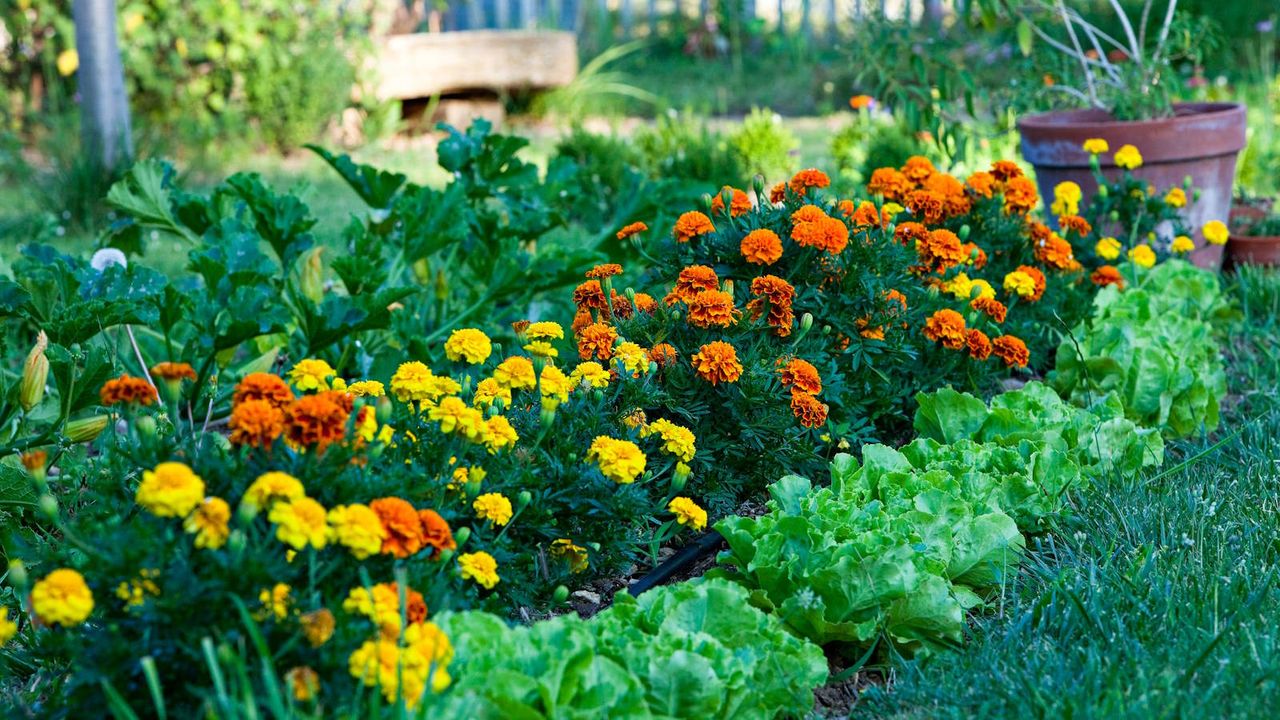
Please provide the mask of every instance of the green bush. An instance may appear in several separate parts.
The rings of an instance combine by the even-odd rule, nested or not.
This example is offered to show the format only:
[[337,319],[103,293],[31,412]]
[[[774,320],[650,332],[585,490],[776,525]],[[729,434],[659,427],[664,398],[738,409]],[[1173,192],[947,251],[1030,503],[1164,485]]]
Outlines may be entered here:
[[777,180],[790,175],[796,168],[795,156],[799,149],[799,140],[783,123],[780,116],[768,109],[753,108],[750,114],[729,138],[729,143],[749,173],[762,175],[767,179]]

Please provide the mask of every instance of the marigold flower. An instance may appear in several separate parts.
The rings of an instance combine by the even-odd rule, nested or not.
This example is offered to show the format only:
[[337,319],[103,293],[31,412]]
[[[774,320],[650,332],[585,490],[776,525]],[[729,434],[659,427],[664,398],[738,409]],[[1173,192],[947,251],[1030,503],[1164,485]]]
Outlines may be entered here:
[[665,367],[674,364],[678,357],[678,355],[674,347],[667,343],[658,343],[648,350],[648,354],[651,360],[660,367]]
[[464,553],[457,558],[462,578],[471,580],[487,589],[492,589],[500,580],[497,570],[496,560],[488,553],[482,551],[473,553]]
[[647,438],[656,434],[661,438],[663,450],[684,462],[690,462],[694,457],[696,450],[696,437],[690,429],[674,423],[664,418],[660,418],[646,425],[641,431],[641,436]]
[[345,391],[353,397],[383,397],[385,394],[385,388],[382,382],[374,380],[362,380],[350,384]]
[[714,341],[701,346],[700,350],[691,357],[692,365],[700,377],[714,385],[724,382],[729,383],[737,382],[741,375],[743,367],[738,360],[737,353],[733,346],[726,342],[720,341]]
[[874,170],[866,186],[867,193],[874,195],[879,195],[888,200],[901,201],[913,188],[913,183],[906,175],[894,168],[885,167]]
[[794,316],[792,304],[797,292],[791,284],[779,277],[770,274],[753,279],[750,290],[756,298],[748,303],[746,307],[753,320],[758,320],[764,312],[766,302],[768,306],[767,324],[772,327],[777,335],[784,337],[790,335]]
[[503,449],[513,447],[519,440],[518,433],[508,420],[503,415],[496,415],[489,418],[484,422],[483,441],[489,454],[494,454]]
[[965,327],[964,317],[954,310],[946,309],[940,309],[932,314],[927,320],[923,332],[924,336],[931,341],[941,343],[944,347],[954,350],[962,349],[966,346]]
[[316,359],[302,359],[286,374],[289,380],[298,391],[305,392],[329,389],[328,378],[336,375],[336,371],[324,360]]
[[705,528],[707,523],[707,512],[688,497],[679,496],[672,499],[669,503],[667,509],[676,516],[678,524],[688,526],[695,530],[701,530]]
[[635,443],[627,440],[621,440],[601,435],[594,439],[585,458],[596,463],[604,476],[619,484],[631,484],[644,472],[647,460],[646,456]]
[[1040,200],[1034,181],[1024,176],[1018,176],[1006,181],[1004,192],[1004,207],[1007,212],[1018,214],[1024,214],[1034,209]]
[[937,172],[928,177],[924,183],[924,190],[934,193],[942,199],[942,216],[947,217],[953,217],[966,214],[972,209],[972,202],[965,192],[965,186],[951,174]]
[[787,184],[784,182],[779,182],[770,188],[769,198],[770,202],[776,205],[781,205],[784,201],[786,196]]
[[1115,165],[1128,170],[1133,170],[1139,168],[1143,163],[1142,155],[1136,147],[1130,144],[1127,144],[1118,149],[1113,157]]
[[[884,297],[892,312],[905,312],[908,307],[907,299],[902,293],[895,289],[890,289],[884,292]],[[891,305],[895,303],[899,306],[899,310],[894,310]]]
[[985,360],[992,354],[992,345],[989,337],[984,333],[977,329],[968,329],[966,332],[966,343],[969,351],[970,357],[980,361]]
[[1113,237],[1103,237],[1095,245],[1095,253],[1107,261],[1114,261],[1119,257],[1122,247],[1119,241]]
[[816,222],[828,217],[825,211],[817,205],[803,205],[790,215],[790,220],[793,225],[809,222]]
[[0,606],[0,648],[5,645],[17,634],[18,630],[17,624],[8,618],[9,608]]
[[31,593],[31,607],[37,618],[46,625],[58,624],[67,627],[78,625],[85,621],[93,610],[94,600],[91,592],[81,574],[73,569],[61,568],[53,571],[35,583]]
[[429,509],[417,511],[422,528],[424,545],[433,549],[429,559],[435,560],[439,558],[442,552],[455,550],[457,546],[450,527],[443,517],[433,510]]
[[538,321],[530,324],[525,331],[525,335],[531,339],[538,340],[548,340],[562,339],[565,337],[563,328],[559,323],[548,321]]
[[366,642],[349,656],[349,668],[351,675],[369,687],[380,687],[387,702],[393,704],[403,699],[408,709],[413,710],[429,688],[434,693],[441,693],[452,681],[446,669],[453,656],[453,650],[447,638],[433,622],[411,623],[405,631],[402,643],[380,637]]
[[648,230],[648,226],[643,222],[634,222],[625,226],[615,234],[618,240],[623,240]]
[[609,309],[608,301],[600,284],[599,280],[592,279],[579,284],[575,289],[572,295],[572,300],[579,309],[594,310],[607,313]]
[[936,173],[936,169],[930,160],[922,156],[916,155],[908,158],[900,170],[909,180],[918,185],[923,185],[930,177]]
[[828,415],[828,407],[811,394],[793,389],[791,397],[791,410],[803,427],[812,428],[820,427],[826,422]]
[[589,561],[587,550],[567,539],[562,538],[556,540],[551,543],[549,554],[553,557],[563,558],[568,562],[571,573],[579,573],[588,569]]
[[305,491],[300,481],[286,473],[273,471],[262,474],[247,488],[241,502],[255,510],[268,509],[278,501],[291,501],[305,496]]
[[[365,617],[377,625],[382,636],[388,639],[395,639],[400,635],[401,625],[401,589],[398,583],[378,583],[369,588],[357,587],[351,590],[342,605],[344,612]],[[425,621],[428,615],[428,608],[422,593],[407,587],[404,590],[404,617],[410,624]]]
[[283,379],[273,374],[267,373],[253,373],[244,377],[236,386],[233,397],[233,404],[238,404],[251,400],[265,400],[280,409],[294,400],[294,393]]
[[537,379],[532,362],[527,358],[520,356],[512,356],[505,359],[495,368],[493,378],[500,386],[512,390],[533,389],[536,385]]
[[579,357],[584,360],[597,359],[604,361],[608,361],[613,357],[615,344],[618,338],[618,334],[612,326],[602,323],[593,323],[582,330],[578,342]]
[[[844,251],[848,242],[848,227],[840,220],[827,216],[819,210],[817,219],[811,220],[803,220],[794,224],[790,238],[802,247],[811,247],[823,250],[832,255],[836,255]],[[795,220],[802,213],[798,212],[791,218]]]
[[730,191],[731,199],[729,208],[731,217],[738,217],[749,212],[752,208],[751,199],[745,191],[729,186],[724,186],[721,191],[712,198],[711,209],[712,213],[723,213],[725,208],[723,198],[724,191]]
[[489,337],[479,329],[473,328],[464,328],[453,332],[445,343],[445,352],[449,360],[455,362],[462,361],[468,364],[483,364],[489,357],[492,350],[492,343]]
[[1007,183],[1011,180],[1024,177],[1024,174],[1019,166],[1015,162],[1007,160],[995,160],[991,167],[991,174],[1000,182]]
[[233,445],[246,445],[257,448],[267,448],[284,432],[284,413],[275,405],[268,400],[256,399],[248,399],[233,406],[229,421],[230,434],[229,439]]
[[1074,257],[1074,252],[1071,244],[1055,233],[1043,241],[1037,244],[1034,250],[1034,254],[1037,260],[1053,268],[1064,271],[1077,269],[1078,265]]
[[500,493],[486,493],[477,497],[473,502],[472,506],[478,519],[492,521],[495,526],[504,526],[509,522],[513,514],[512,502]]
[[330,530],[327,521],[327,514],[324,507],[311,498],[303,497],[287,501],[277,502],[271,507],[268,520],[277,525],[277,539],[299,551],[310,545],[318,550],[327,544]]
[[996,356],[1003,360],[1008,367],[1026,367],[1029,361],[1029,352],[1024,342],[1019,338],[1009,335],[1003,335],[992,340],[993,352]]
[[205,485],[202,479],[183,463],[173,462],[160,463],[154,470],[144,471],[143,478],[136,491],[136,502],[153,514],[159,517],[186,517],[204,498]]
[[688,242],[695,237],[714,232],[715,229],[710,219],[704,214],[695,210],[681,214],[675,223],[674,234],[677,242],[683,243]]
[[1007,274],[1003,281],[1003,287],[1006,292],[1016,295],[1031,302],[1035,302],[1041,299],[1046,285],[1045,277],[1039,270],[1030,266],[1022,265],[1015,270]]
[[378,515],[368,506],[357,503],[346,505],[340,505],[329,510],[327,514],[327,521],[332,533],[332,539],[348,549],[354,557],[361,560],[381,552],[387,533]]
[[822,390],[822,382],[816,367],[807,361],[799,358],[792,358],[782,367],[778,371],[779,379],[783,386],[813,395],[819,395]]
[[746,261],[753,264],[762,265],[771,265],[781,257],[783,250],[780,238],[770,229],[757,229],[747,234],[743,239],[740,245],[740,251]]
[[378,516],[387,534],[383,541],[381,550],[382,554],[390,554],[400,558],[408,557],[421,550],[425,542],[423,526],[417,510],[405,500],[394,497],[387,497],[374,500],[368,506]]
[[157,399],[156,389],[145,380],[125,374],[117,378],[109,380],[100,388],[100,398],[102,405],[111,406],[118,404],[137,404],[145,406],[153,404]]
[[633,342],[623,342],[618,345],[615,351],[614,360],[615,364],[620,362],[625,370],[635,377],[648,372],[650,359],[643,347]]
[[229,527],[230,509],[226,501],[217,497],[207,497],[197,505],[184,521],[184,529],[186,533],[195,535],[194,546],[198,549],[207,549],[214,550],[222,547],[229,536]]
[[315,447],[318,452],[322,452],[328,445],[344,440],[349,411],[328,394],[317,394],[299,398],[285,408],[285,426],[284,437],[295,447]]
[[708,290],[716,290],[719,286],[719,280],[715,272],[709,266],[695,265],[682,269],[671,292],[666,296],[665,301],[667,305],[672,305],[678,302],[688,303],[697,293]]
[[871,95],[861,94],[850,97],[849,103],[852,110],[857,111],[874,107],[875,101]]
[[33,450],[21,454],[20,461],[26,470],[31,473],[43,472],[46,466],[48,455],[45,450]]
[[416,360],[400,364],[390,380],[391,392],[402,402],[434,401],[434,384],[435,374],[424,364]]
[[559,356],[558,350],[548,342],[544,341],[534,341],[524,345],[523,349],[535,357],[548,358],[555,358]]
[[277,620],[282,620],[288,617],[290,613],[292,602],[290,586],[284,583],[277,583],[272,587],[261,590],[259,594],[259,600],[265,611],[265,616],[260,618],[273,617]]
[[1176,254],[1185,254],[1195,250],[1195,245],[1191,238],[1185,235],[1180,235],[1175,237],[1170,246],[1170,251]]
[[966,256],[961,241],[955,233],[945,229],[937,229],[929,232],[923,240],[917,239],[915,249],[922,266],[929,269],[941,272],[956,266],[964,262]]
[[1131,248],[1128,253],[1129,259],[1136,265],[1148,269],[1156,265],[1157,257],[1155,253],[1149,245],[1144,243]]
[[941,221],[944,213],[944,198],[937,193],[927,190],[915,190],[908,193],[903,202],[907,209],[927,225],[932,225]]
[[169,381],[174,381],[189,380],[193,382],[197,380],[197,376],[195,371],[190,364],[179,362],[159,362],[149,370],[153,377]]
[[480,439],[485,419],[480,411],[468,405],[458,397],[446,397],[436,407],[429,408],[428,417],[431,421],[439,423],[440,431],[446,434],[456,433],[469,440],[476,441]]
[[1109,145],[1107,140],[1099,138],[1091,138],[1085,140],[1082,147],[1085,152],[1093,155],[1097,155],[1105,153],[1109,151]]
[[1102,265],[1095,270],[1090,276],[1090,280],[1096,285],[1103,287],[1110,285],[1114,285],[1121,290],[1124,288],[1125,282],[1122,274],[1117,268],[1111,265]]
[[966,181],[966,186],[977,196],[990,199],[994,196],[997,181],[995,176],[989,172],[979,171],[970,175]]
[[1004,304],[992,297],[981,295],[969,304],[975,310],[983,313],[990,317],[995,323],[1000,324],[1004,322],[1007,312],[1007,308]]
[[790,180],[788,186],[795,194],[804,196],[809,188],[824,188],[829,187],[831,182],[829,176],[825,173],[817,169],[811,168],[798,171]]
[[1202,229],[1202,233],[1205,239],[1211,244],[1220,245],[1224,244],[1228,241],[1230,234],[1229,230],[1225,224],[1218,220],[1211,220],[1203,225]]
[[1164,198],[1164,202],[1171,207],[1178,208],[1186,207],[1187,201],[1187,196],[1184,190],[1179,187],[1174,187],[1167,192]]
[[284,680],[289,687],[294,700],[298,702],[311,702],[320,692],[320,679],[318,673],[312,668],[305,666],[298,666],[292,668],[284,674]]
[[653,297],[646,293],[639,292],[634,294],[635,302],[635,309],[648,314],[652,314],[657,308],[657,304]]
[[688,304],[688,323],[698,328],[727,327],[733,323],[736,312],[732,297],[729,293],[717,290],[708,290],[698,293]]

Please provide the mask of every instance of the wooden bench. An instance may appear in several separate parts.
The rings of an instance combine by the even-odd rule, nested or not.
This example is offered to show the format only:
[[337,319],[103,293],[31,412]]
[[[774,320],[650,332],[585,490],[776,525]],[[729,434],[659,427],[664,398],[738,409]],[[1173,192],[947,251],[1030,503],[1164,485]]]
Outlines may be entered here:
[[445,95],[544,89],[565,86],[576,77],[578,66],[576,39],[574,33],[557,31],[493,30],[475,30],[386,36],[379,41],[376,55],[377,93],[382,100],[411,100]]

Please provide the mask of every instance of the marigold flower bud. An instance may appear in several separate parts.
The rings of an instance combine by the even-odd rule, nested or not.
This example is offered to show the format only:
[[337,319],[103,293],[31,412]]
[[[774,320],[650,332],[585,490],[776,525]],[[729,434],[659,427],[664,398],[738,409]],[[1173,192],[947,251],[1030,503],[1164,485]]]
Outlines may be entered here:
[[56,499],[53,495],[47,493],[40,496],[37,502],[37,507],[41,515],[51,521],[57,520],[59,512],[59,505]]
[[455,543],[458,547],[462,547],[469,539],[471,532],[470,526],[462,526],[454,530],[453,535]]
[[430,283],[431,277],[431,270],[428,261],[424,258],[420,258],[411,265],[414,276],[421,285],[426,286]]
[[142,437],[154,437],[157,429],[157,424],[155,418],[151,416],[145,415],[138,418],[135,422],[135,426]]
[[321,258],[324,248],[318,246],[313,248],[303,256],[299,276],[299,288],[303,295],[318,305],[323,301],[324,292],[323,271],[323,264]]
[[[1100,184],[1098,188],[1097,193],[1099,196],[1104,198],[1108,196],[1109,193],[1108,186],[1104,184]],[[1096,163],[1096,158],[1092,162]]]
[[752,177],[752,187],[755,194],[758,198],[763,196],[764,192],[765,181],[763,175],[757,174]]
[[558,585],[553,592],[553,601],[557,604],[562,604],[567,601],[569,594],[569,589],[564,585]]
[[97,438],[108,427],[109,415],[99,415],[80,419],[68,422],[63,430],[67,439],[74,443],[89,442]]
[[517,513],[529,505],[532,499],[531,492],[527,491],[521,491],[517,496],[517,503],[516,507]]
[[24,411],[30,411],[41,402],[44,396],[49,370],[49,362],[45,354],[48,343],[47,334],[43,331],[39,331],[35,344],[27,356],[24,366],[20,391],[19,400]]
[[16,595],[21,596],[25,595],[25,589],[29,580],[28,574],[24,563],[18,559],[9,560],[7,577],[10,586],[14,588]]

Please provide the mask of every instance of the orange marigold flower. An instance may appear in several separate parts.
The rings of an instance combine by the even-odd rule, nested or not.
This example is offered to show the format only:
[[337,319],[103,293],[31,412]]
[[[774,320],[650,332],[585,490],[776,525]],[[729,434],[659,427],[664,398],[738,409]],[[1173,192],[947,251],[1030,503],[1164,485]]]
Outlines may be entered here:
[[768,229],[757,229],[747,234],[743,239],[740,246],[740,250],[744,258],[750,263],[760,265],[771,265],[781,257],[783,250],[780,239],[776,233]]
[[268,373],[253,373],[244,377],[236,386],[233,397],[233,403],[237,404],[249,400],[265,400],[278,407],[282,407],[293,401],[294,397],[293,391],[284,380],[276,375]]
[[929,234],[928,229],[920,223],[907,221],[897,225],[895,229],[894,236],[894,240],[904,245],[910,245],[914,244],[918,247],[922,241],[927,241]]
[[699,352],[694,354],[691,359],[692,365],[701,378],[715,385],[721,382],[731,383],[735,382],[740,378],[743,367],[738,360],[735,348],[727,342],[719,341],[713,341],[702,346]]
[[868,201],[862,201],[857,207],[849,212],[844,213],[856,227],[861,228],[876,226],[882,225],[882,218],[880,213],[876,208],[874,204]]
[[807,361],[799,358],[792,358],[782,367],[778,370],[779,380],[785,386],[812,395],[819,395],[822,390],[822,382],[816,367]]
[[284,409],[284,437],[296,447],[314,447],[321,452],[330,444],[341,441],[345,435],[349,411],[335,396],[343,394],[331,392],[305,396],[296,400]]
[[618,338],[616,330],[611,325],[596,322],[591,324],[584,328],[579,336],[578,345],[580,358],[584,360],[597,359],[604,361],[610,360],[614,353],[614,345]]
[[677,241],[682,243],[687,242],[695,237],[713,232],[715,229],[710,219],[703,213],[696,211],[690,211],[682,214],[677,220],[674,227],[674,235]]
[[153,377],[172,381],[189,380],[193,382],[198,378],[192,366],[186,363],[160,362],[150,369]]
[[797,390],[792,390],[791,408],[793,413],[803,427],[812,428],[820,427],[826,422],[828,415],[828,406],[820,402],[813,395]]
[[909,157],[901,168],[901,172],[910,180],[917,185],[922,185],[937,171],[931,161],[924,157],[919,155]]
[[971,264],[976,269],[982,269],[987,263],[988,257],[984,250],[974,243],[963,243],[962,250],[967,263]]
[[665,367],[674,363],[677,358],[677,352],[672,345],[665,343],[658,343],[648,350],[648,354],[651,360],[660,367]]
[[875,102],[874,98],[872,96],[864,94],[861,94],[850,97],[849,101],[850,107],[854,110],[862,110],[874,106]]
[[593,323],[593,319],[590,312],[584,308],[579,308],[575,314],[571,327],[571,331],[574,336],[578,337],[583,329]]
[[900,201],[909,192],[913,189],[913,184],[904,174],[893,168],[886,167],[874,170],[866,186],[867,192],[874,195],[882,195],[886,200]]
[[1022,339],[1009,335],[1003,335],[992,340],[994,354],[1006,363],[1007,367],[1026,367],[1029,361],[1029,351]]
[[925,267],[944,271],[962,263],[966,258],[961,241],[953,232],[945,229],[937,229],[929,232],[927,239],[923,242],[917,240],[916,251],[921,262]]
[[992,354],[992,345],[989,337],[984,333],[977,329],[970,329],[966,331],[966,343],[971,357],[980,361],[985,360]]
[[753,320],[758,320],[763,313],[766,301],[768,305],[767,324],[774,328],[777,335],[785,337],[791,333],[791,326],[794,321],[792,306],[796,293],[794,287],[784,279],[773,275],[767,275],[752,279],[751,292],[756,298],[748,303],[747,309]]
[[442,552],[456,549],[457,545],[450,527],[445,519],[435,511],[430,509],[424,509],[418,511],[424,545],[432,548],[431,560],[438,559]]
[[600,264],[595,266],[585,274],[587,278],[600,279],[604,279],[622,274],[623,270],[621,264],[611,263],[606,264]]
[[679,274],[674,288],[665,298],[666,304],[671,305],[680,302],[688,303],[699,292],[718,289],[719,281],[715,271],[709,267],[701,265],[695,265],[684,268]]
[[993,174],[983,171],[978,171],[969,176],[966,182],[967,187],[977,196],[985,198],[992,198],[995,192],[996,178]]
[[829,217],[824,214],[820,220],[796,223],[791,234],[792,240],[802,247],[812,247],[824,250],[830,254],[836,255],[842,252],[847,247],[848,239],[848,227],[840,220]]
[[1024,177],[1021,169],[1015,162],[1007,160],[997,160],[992,164],[991,171],[991,175],[1000,182],[1006,183],[1012,179]]
[[102,404],[106,406],[112,406],[120,403],[145,405],[150,405],[157,400],[156,390],[144,379],[125,374],[117,378],[109,380],[100,388],[100,399]]
[[620,319],[625,320],[632,318],[634,315],[634,309],[632,305],[625,295],[619,294],[615,289],[611,289],[610,295],[611,299],[613,315]]
[[907,195],[903,203],[916,217],[922,219],[925,224],[930,225],[935,224],[942,220],[944,211],[944,198],[937,193],[929,190],[914,190]]
[[891,304],[896,302],[900,306],[900,310],[895,310],[891,305],[890,311],[894,313],[907,311],[908,305],[907,300],[904,294],[895,289],[891,289],[884,292],[884,296],[886,301]]
[[793,225],[808,222],[815,222],[829,217],[822,208],[816,205],[804,205],[791,214],[790,219]]
[[592,309],[607,312],[609,306],[599,280],[593,279],[579,284],[572,294],[572,300],[579,309]]
[[381,552],[400,558],[408,557],[420,551],[425,543],[424,533],[419,513],[409,502],[397,497],[386,497],[373,500],[369,506],[379,518],[387,534],[383,541]]
[[883,326],[868,327],[870,323],[869,318],[858,318],[855,323],[859,329],[859,335],[865,339],[878,340],[885,340],[885,334]]
[[770,202],[775,204],[784,202],[787,187],[786,183],[779,182],[772,187],[770,191]]
[[635,305],[637,310],[651,315],[657,308],[657,303],[653,297],[646,293],[635,293]]
[[951,309],[940,309],[927,319],[923,332],[924,336],[930,341],[939,342],[946,348],[954,350],[962,349],[966,346],[967,340],[965,334],[965,321],[963,316]]
[[732,297],[729,293],[717,290],[707,290],[699,293],[688,303],[688,322],[695,327],[708,328],[713,326],[724,327],[731,325],[734,319],[735,311]]
[[1007,307],[1001,302],[994,298],[986,297],[977,297],[969,305],[975,310],[983,313],[990,317],[995,323],[999,324],[1004,322],[1007,314]]
[[230,442],[235,445],[246,445],[257,448],[268,448],[284,431],[284,412],[269,401],[258,399],[249,399],[234,405],[229,419],[230,435]]
[[1013,178],[1006,183],[1004,193],[1004,207],[1009,213],[1024,214],[1035,208],[1039,200],[1035,183],[1028,178],[1020,176]]
[[1038,302],[1042,297],[1046,288],[1046,278],[1043,272],[1033,266],[1021,265],[1016,270],[1024,273],[1032,278],[1034,282],[1034,290],[1032,295],[1026,299],[1032,302]]
[[729,208],[731,217],[738,217],[752,210],[752,204],[749,196],[745,191],[729,186],[724,186],[721,191],[713,197],[711,207],[712,213],[721,213],[725,210],[723,195],[726,190],[731,192],[731,199]]
[[972,201],[965,192],[963,184],[951,175],[944,173],[936,173],[926,181],[925,189],[940,195],[943,199],[943,217],[954,217],[966,214],[972,209]]
[[615,234],[618,240],[623,240],[648,230],[648,226],[643,222],[634,222],[625,226]]
[[798,195],[805,195],[809,188],[825,188],[829,186],[831,181],[828,175],[820,170],[811,168],[799,171],[789,181],[788,185],[793,192]]
[[1058,270],[1073,270],[1077,265],[1074,256],[1073,249],[1068,241],[1055,234],[1051,234],[1048,238],[1037,243],[1034,252],[1036,260]]
[[1117,268],[1111,265],[1102,265],[1093,272],[1090,276],[1091,281],[1096,285],[1104,287],[1110,285],[1114,285],[1119,289],[1123,290],[1125,283],[1123,276]]
[[1092,231],[1092,226],[1086,219],[1078,215],[1069,214],[1071,215],[1063,215],[1058,218],[1059,226],[1065,231],[1069,230],[1075,232],[1082,238],[1088,236]]

